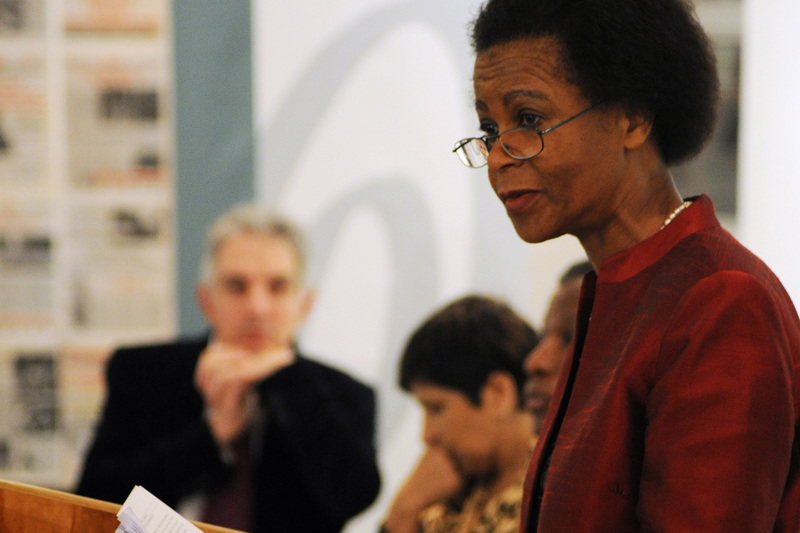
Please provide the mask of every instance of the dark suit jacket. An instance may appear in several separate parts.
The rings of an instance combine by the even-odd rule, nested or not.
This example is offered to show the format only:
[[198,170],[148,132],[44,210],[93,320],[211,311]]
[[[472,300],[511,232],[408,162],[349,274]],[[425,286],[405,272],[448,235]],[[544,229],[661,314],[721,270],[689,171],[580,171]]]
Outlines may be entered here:
[[[258,387],[259,399],[267,415],[253,463],[253,532],[339,532],[346,521],[368,507],[377,496],[380,483],[374,448],[375,399],[372,389],[337,370],[299,356],[296,362],[264,380]],[[233,469],[221,459],[221,454],[203,417],[204,403],[193,382],[196,362],[207,342],[206,338],[151,346],[118,349],[105,368],[108,388],[105,407],[76,490],[78,494],[121,503],[136,484],[141,485],[173,508],[186,497],[214,487],[230,477]]]

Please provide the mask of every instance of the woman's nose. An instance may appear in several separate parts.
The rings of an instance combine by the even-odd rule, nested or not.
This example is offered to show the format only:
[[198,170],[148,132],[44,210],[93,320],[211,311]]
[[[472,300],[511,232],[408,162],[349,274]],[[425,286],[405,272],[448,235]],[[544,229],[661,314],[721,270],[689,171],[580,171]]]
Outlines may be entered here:
[[428,446],[437,444],[439,439],[438,437],[438,433],[435,429],[433,424],[430,422],[429,417],[426,416],[425,418],[423,430],[423,440]]
[[536,348],[528,355],[524,361],[524,369],[529,376],[547,375],[552,371],[550,363],[552,359],[553,350],[557,349],[557,340],[544,337],[540,342]]

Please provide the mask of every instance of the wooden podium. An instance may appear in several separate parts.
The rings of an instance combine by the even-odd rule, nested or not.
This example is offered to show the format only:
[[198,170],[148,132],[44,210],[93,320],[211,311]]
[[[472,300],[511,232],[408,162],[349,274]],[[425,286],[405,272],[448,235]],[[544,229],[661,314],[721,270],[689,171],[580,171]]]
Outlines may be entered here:
[[[114,533],[119,524],[116,514],[122,505],[29,485],[0,480],[0,533]],[[192,523],[205,533],[242,533],[230,529],[197,522]]]

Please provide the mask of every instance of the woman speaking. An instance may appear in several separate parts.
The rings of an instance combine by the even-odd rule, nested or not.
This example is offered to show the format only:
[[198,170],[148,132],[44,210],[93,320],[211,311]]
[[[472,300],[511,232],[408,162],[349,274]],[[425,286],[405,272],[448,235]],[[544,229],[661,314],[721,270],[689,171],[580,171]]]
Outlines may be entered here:
[[527,474],[522,532],[800,532],[800,455],[798,451],[798,413],[800,409],[800,322],[789,296],[771,270],[720,226],[710,197],[681,198],[668,168],[697,154],[713,131],[719,90],[714,55],[690,4],[683,0],[488,0],[473,23],[475,105],[482,134],[456,142],[455,151],[468,167],[487,167],[491,184],[520,237],[531,244],[569,234],[577,237],[595,269],[584,278],[572,353],[565,363]]

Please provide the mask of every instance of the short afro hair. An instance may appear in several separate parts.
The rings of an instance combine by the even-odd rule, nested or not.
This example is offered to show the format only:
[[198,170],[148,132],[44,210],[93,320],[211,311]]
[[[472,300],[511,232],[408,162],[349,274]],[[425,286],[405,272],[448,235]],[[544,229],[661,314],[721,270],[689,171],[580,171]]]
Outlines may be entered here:
[[523,39],[555,38],[562,47],[562,62],[568,77],[592,103],[619,103],[649,115],[653,122],[653,133],[665,164],[672,166],[697,155],[711,136],[715,126],[719,96],[719,82],[713,49],[688,0],[487,0],[472,23],[472,45],[477,55],[495,45]]

